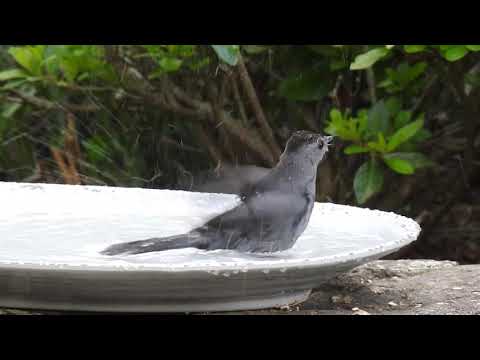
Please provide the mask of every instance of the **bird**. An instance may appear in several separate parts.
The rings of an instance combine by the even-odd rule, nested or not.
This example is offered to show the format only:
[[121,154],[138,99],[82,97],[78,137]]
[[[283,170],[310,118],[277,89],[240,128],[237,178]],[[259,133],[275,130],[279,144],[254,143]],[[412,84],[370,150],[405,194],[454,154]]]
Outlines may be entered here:
[[274,253],[290,249],[307,227],[315,203],[317,168],[327,153],[333,137],[302,130],[295,132],[290,136],[277,164],[264,176],[240,193],[240,203],[232,209],[216,216],[202,225],[186,233],[172,236],[114,244],[100,252],[104,255],[129,255],[187,248],[195,248],[208,251],[215,250],[234,250],[247,253]]

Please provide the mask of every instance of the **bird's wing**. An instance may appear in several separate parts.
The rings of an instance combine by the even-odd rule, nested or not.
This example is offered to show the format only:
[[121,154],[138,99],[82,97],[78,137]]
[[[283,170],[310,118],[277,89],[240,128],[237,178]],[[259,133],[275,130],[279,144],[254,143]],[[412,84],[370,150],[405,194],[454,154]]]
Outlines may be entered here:
[[250,196],[240,205],[233,209],[217,217],[205,225],[210,226],[216,226],[220,225],[224,229],[253,226],[255,222],[261,221],[264,224],[270,224],[282,221],[288,222],[289,220],[295,221],[296,218],[304,214],[308,206],[308,197],[297,194],[285,193],[277,191],[269,191]]

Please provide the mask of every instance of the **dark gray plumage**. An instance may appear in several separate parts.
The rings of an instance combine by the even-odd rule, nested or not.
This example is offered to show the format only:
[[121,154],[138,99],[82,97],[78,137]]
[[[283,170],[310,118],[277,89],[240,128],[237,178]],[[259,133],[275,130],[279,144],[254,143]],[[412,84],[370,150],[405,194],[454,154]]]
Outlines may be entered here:
[[291,248],[307,226],[314,206],[317,167],[326,154],[331,138],[304,131],[298,131],[292,135],[278,163],[269,173],[247,189],[242,195],[242,203],[233,209],[215,217],[203,225],[185,234],[117,244],[113,245],[101,252],[106,255],[135,254],[192,247],[206,250],[231,249],[243,252],[255,252],[260,253],[281,251]]

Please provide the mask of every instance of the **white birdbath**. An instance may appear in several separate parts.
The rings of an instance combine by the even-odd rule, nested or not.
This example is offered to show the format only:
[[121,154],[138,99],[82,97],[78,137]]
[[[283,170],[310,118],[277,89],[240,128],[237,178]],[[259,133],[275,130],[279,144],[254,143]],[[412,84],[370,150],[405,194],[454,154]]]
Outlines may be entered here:
[[0,307],[80,311],[146,312],[194,312],[256,309],[286,306],[306,300],[311,290],[334,276],[371,260],[380,258],[416,240],[421,228],[413,220],[391,213],[325,203],[316,203],[308,228],[291,250],[269,255],[258,255],[222,250],[208,252],[196,249],[186,249],[136,255],[106,256],[99,254],[101,250],[115,243],[167,236],[186,232],[238,204],[239,200],[235,195],[195,193],[179,191],[83,186],[7,183],[0,183]]

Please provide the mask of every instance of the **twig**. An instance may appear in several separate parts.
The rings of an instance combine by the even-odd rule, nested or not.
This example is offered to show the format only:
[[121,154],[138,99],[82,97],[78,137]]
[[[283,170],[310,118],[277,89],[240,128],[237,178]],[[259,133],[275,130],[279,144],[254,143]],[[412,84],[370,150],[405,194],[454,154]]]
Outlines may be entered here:
[[50,145],[50,150],[55,161],[60,170],[60,172],[63,177],[66,184],[74,184],[74,182],[70,173],[70,170],[66,163],[64,158],[61,152],[58,148],[51,146]]
[[180,105],[171,95],[167,95],[154,93],[155,94],[144,94],[144,98],[139,101],[145,102],[146,101],[154,105],[156,105],[174,113],[191,117],[198,119],[206,118],[206,113],[191,109]]
[[74,84],[66,83],[61,83],[55,82],[54,84],[59,87],[67,89],[72,91],[87,92],[112,92],[112,93],[118,90],[117,88],[111,87],[88,86],[82,86]]
[[412,106],[411,113],[413,114],[414,118],[415,116],[428,97],[427,95],[431,92],[430,91],[438,81],[438,75],[434,74],[427,82],[427,84],[424,89],[420,97],[416,102],[413,107]]
[[194,98],[189,95],[179,87],[169,81],[168,86],[164,91],[170,92],[186,105],[194,109],[197,109],[198,112],[202,112],[206,114],[211,112],[210,104],[206,102],[201,101]]
[[177,143],[176,141],[166,136],[162,136],[159,141],[162,143],[164,143],[175,147],[183,151],[186,151],[200,153],[204,153],[204,151],[200,149],[198,149],[188,145],[182,144]]
[[[376,84],[375,75],[372,67],[371,67],[366,70],[366,77],[368,88],[369,94],[372,104],[374,104],[377,102],[376,91]],[[364,50],[368,52],[368,46],[364,44]]]
[[77,162],[81,155],[80,146],[78,141],[75,123],[75,118],[70,112],[67,116],[67,125],[65,133],[65,141],[64,139],[65,147],[65,154],[68,161],[69,170],[71,175],[71,179],[74,184],[81,184],[81,180],[76,166]]
[[235,153],[231,146],[231,141],[229,141],[229,137],[223,125],[224,121],[223,113],[220,108],[220,97],[216,97],[216,93],[214,85],[211,82],[207,87],[208,95],[210,99],[213,112],[214,121],[218,124],[217,126],[221,135],[223,148],[225,149],[231,161],[235,159]]
[[197,129],[197,133],[199,137],[201,142],[206,146],[209,153],[212,158],[215,162],[215,164],[217,164],[222,163],[223,159],[223,157],[210,137],[204,129],[202,125],[198,123]]
[[36,107],[41,108],[48,110],[56,109],[67,110],[73,112],[96,112],[100,110],[100,108],[93,104],[78,105],[74,104],[53,102],[46,99],[23,93],[23,92],[12,89],[5,90],[16,96],[25,102]]
[[229,114],[222,110],[222,117],[224,126],[225,124],[225,129],[236,138],[245,145],[260,159],[265,162],[266,165],[271,167],[275,165],[276,161],[273,157],[271,152],[266,144],[262,141],[251,131],[246,128],[242,126],[238,120],[232,118]]
[[228,93],[229,88],[231,84],[230,78],[232,77],[232,73],[225,73],[223,76],[221,83],[217,102],[219,107],[222,108],[225,104],[227,99]]

